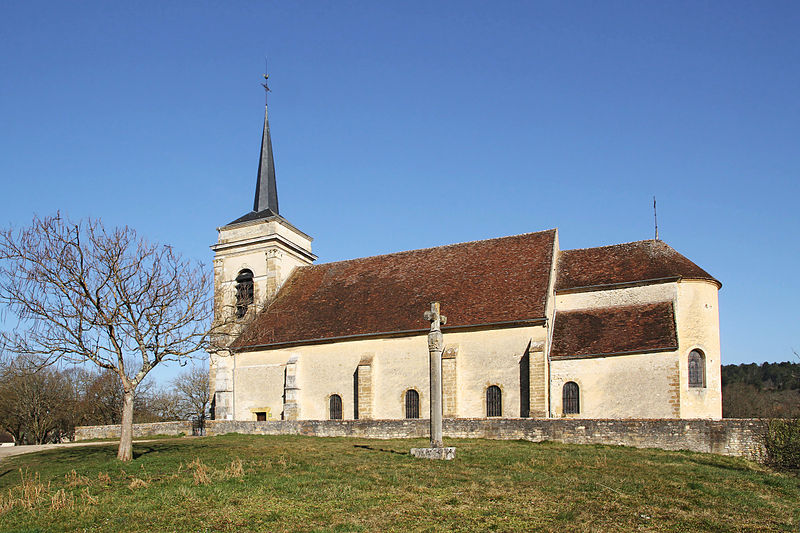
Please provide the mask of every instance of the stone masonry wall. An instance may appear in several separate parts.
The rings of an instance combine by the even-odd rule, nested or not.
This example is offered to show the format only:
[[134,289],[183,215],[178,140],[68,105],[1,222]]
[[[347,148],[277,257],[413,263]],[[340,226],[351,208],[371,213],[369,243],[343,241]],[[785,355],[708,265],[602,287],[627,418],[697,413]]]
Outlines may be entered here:
[[[192,435],[192,421],[173,421],[171,422],[143,423],[133,425],[133,434],[134,438],[160,435]],[[101,426],[80,426],[75,428],[75,441],[94,439],[111,439],[120,437],[120,425],[103,425]]]
[[547,416],[547,387],[548,379],[546,366],[547,362],[544,352],[531,350],[529,354],[529,388],[530,392],[529,401],[529,415],[534,418]]
[[[547,440],[575,444],[602,444],[715,453],[758,460],[763,456],[762,436],[766,429],[767,421],[757,419],[689,420],[654,420],[638,419],[615,420],[553,419],[445,419],[443,429],[445,438],[521,439],[536,442]],[[424,438],[428,436],[429,422],[425,419],[403,420],[357,420],[269,421],[265,422],[214,420],[206,421],[206,434],[210,436],[231,433],[270,435],[292,434],[322,437],[356,437],[380,439],[411,438]],[[134,424],[134,437],[161,435],[192,435],[192,423],[188,421]],[[76,440],[99,438],[119,438],[119,425],[85,426],[76,428]]]
[[373,394],[372,389],[372,373],[371,360],[368,362],[363,362],[358,365],[357,370],[357,394],[358,418],[366,420],[372,419]]
[[[756,460],[763,456],[761,437],[768,422],[756,419],[693,420],[654,420],[637,419],[615,420],[549,419],[445,419],[443,429],[445,438],[523,439],[536,442],[548,440],[566,443],[619,445],[670,450],[686,450],[744,457]],[[382,439],[397,438],[423,438],[428,436],[429,422],[424,419],[410,420],[349,420],[337,421],[325,420],[257,422],[216,420],[207,422],[206,434],[210,436],[231,433],[271,435],[290,434],[324,437],[345,436]]]
[[457,413],[457,362],[456,358],[457,350],[448,346],[443,353],[442,358],[442,384],[443,406],[443,417],[455,417]]

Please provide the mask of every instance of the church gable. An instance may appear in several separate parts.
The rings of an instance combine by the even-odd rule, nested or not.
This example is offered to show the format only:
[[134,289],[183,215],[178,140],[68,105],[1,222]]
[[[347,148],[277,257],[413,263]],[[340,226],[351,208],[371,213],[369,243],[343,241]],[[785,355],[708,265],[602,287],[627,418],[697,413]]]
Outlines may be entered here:
[[652,304],[562,312],[556,313],[551,359],[564,359],[677,350],[678,346],[675,316],[672,301]]
[[716,279],[684,256],[662,241],[647,240],[609,246],[561,251],[559,255],[556,292],[577,291],[583,289],[605,288],[616,285],[635,283],[684,279],[698,279],[711,281],[721,285]]
[[238,338],[232,347],[239,350],[260,346],[327,340],[367,335],[420,332],[428,330],[419,312],[437,300],[447,309],[448,321],[445,331],[474,326],[543,322],[555,243],[556,229],[541,232],[357,259],[298,268],[265,311]]

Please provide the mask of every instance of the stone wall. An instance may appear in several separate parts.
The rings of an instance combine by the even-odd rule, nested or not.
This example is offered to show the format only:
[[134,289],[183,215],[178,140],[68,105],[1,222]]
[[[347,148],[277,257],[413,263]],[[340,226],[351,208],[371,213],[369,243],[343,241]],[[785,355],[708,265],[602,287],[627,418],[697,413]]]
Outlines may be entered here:
[[[537,442],[546,440],[577,444],[601,444],[705,452],[759,459],[764,454],[761,439],[766,427],[766,421],[754,419],[692,420],[647,420],[641,419],[613,420],[557,419],[444,419],[444,437],[450,438],[522,439]],[[423,438],[428,436],[428,421],[424,419],[411,420],[310,420],[257,422],[216,420],[207,422],[206,434],[210,436],[228,433],[237,433],[271,435],[292,434],[323,437],[345,436],[382,439],[397,438]]]
[[[686,450],[744,457],[756,460],[763,456],[762,436],[766,430],[767,421],[756,419],[689,420],[630,419],[624,420],[554,419],[445,419],[443,429],[445,438],[521,439],[536,442],[547,440],[566,443],[619,445],[670,450]],[[405,420],[317,420],[269,421],[265,422],[214,420],[206,422],[206,434],[210,436],[231,433],[270,435],[290,434],[323,437],[356,437],[382,439],[407,438],[424,438],[428,436],[429,422],[425,419]],[[188,421],[134,424],[134,437],[165,435],[192,435],[192,423]],[[76,440],[100,438],[118,438],[120,433],[119,425],[85,426],[76,428]]]
[[[159,435],[192,435],[192,421],[173,421],[171,422],[143,423],[133,425],[133,434],[134,438],[145,437]],[[80,426],[75,428],[75,441],[94,439],[112,439],[120,437],[120,425],[103,425],[101,426]]]

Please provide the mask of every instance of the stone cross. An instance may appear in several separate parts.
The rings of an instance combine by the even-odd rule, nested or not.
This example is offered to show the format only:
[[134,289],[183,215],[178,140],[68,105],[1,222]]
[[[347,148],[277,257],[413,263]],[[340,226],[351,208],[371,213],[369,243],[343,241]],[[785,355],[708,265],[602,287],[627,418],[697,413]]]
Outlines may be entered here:
[[424,318],[432,323],[428,338],[430,373],[430,448],[411,448],[411,455],[420,458],[452,460],[455,456],[455,447],[443,447],[442,428],[443,409],[442,392],[442,362],[443,340],[441,326],[446,324],[446,317],[440,313],[440,302],[433,302],[429,311],[424,312]]
[[432,302],[431,305],[431,310],[424,313],[424,318],[431,322],[431,331],[441,331],[441,325],[445,325],[447,320],[446,316],[440,314],[440,306],[439,302]]
[[443,412],[442,389],[442,362],[443,338],[441,331],[441,325],[446,324],[446,317],[440,314],[440,302],[432,302],[430,311],[425,312],[424,317],[431,322],[431,329],[428,335],[429,358],[430,364],[430,436],[431,448],[443,448],[442,424]]

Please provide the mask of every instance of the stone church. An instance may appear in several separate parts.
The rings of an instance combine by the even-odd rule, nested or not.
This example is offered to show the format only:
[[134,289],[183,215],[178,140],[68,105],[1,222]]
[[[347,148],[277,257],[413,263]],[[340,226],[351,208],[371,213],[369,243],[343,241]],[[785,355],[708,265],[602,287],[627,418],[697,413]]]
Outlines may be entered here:
[[445,347],[441,362],[444,418],[522,417],[633,418],[721,418],[720,349],[718,313],[719,281],[663,241],[651,240],[585,249],[561,250],[557,229],[315,265],[311,237],[280,216],[268,116],[266,111],[253,210],[218,229],[218,242],[213,246],[217,320],[225,319],[232,340],[228,351],[211,355],[212,414],[216,419],[251,420],[394,419],[429,417],[428,321],[422,315],[437,300],[449,319],[443,329]]

